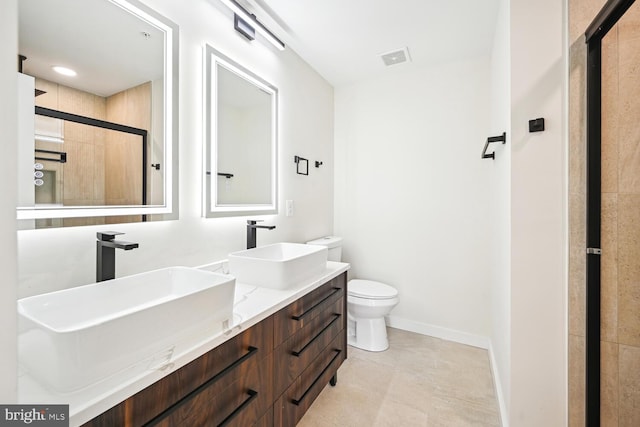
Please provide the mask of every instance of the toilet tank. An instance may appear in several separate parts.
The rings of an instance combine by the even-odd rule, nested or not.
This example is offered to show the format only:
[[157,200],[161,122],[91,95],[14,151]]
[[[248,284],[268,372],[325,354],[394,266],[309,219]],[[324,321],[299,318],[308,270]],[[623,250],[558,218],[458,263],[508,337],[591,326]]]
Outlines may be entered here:
[[341,261],[342,247],[342,238],[334,236],[327,236],[307,242],[307,244],[316,245],[326,246],[328,249],[328,261]]

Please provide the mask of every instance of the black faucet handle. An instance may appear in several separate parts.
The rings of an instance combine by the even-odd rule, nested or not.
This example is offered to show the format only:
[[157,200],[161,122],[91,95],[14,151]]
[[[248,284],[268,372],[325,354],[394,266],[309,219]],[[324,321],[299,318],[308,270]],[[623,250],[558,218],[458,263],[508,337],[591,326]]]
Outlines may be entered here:
[[98,240],[105,241],[112,241],[116,236],[126,234],[121,232],[105,231],[107,232],[97,232],[96,235],[98,239]]
[[259,222],[264,222],[264,220],[247,220],[247,224],[250,225],[255,225]]

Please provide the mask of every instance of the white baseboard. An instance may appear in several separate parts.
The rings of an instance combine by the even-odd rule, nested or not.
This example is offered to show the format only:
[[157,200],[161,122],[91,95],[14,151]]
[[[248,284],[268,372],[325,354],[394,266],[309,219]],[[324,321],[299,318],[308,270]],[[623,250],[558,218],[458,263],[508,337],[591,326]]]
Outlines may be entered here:
[[455,330],[405,319],[394,316],[389,316],[385,319],[388,326],[395,328],[430,336],[485,349],[489,349],[490,341],[488,337],[477,335]]
[[498,403],[501,422],[501,427],[509,427],[509,420],[506,405],[504,392],[502,388],[502,384],[494,353],[492,344],[490,344],[488,351],[493,380],[494,380],[494,387],[496,394]]

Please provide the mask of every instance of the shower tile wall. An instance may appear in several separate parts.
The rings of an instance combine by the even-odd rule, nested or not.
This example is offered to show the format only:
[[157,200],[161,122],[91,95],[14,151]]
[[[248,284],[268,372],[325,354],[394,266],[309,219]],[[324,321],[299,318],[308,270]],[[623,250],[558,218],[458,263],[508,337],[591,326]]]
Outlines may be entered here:
[[[108,132],[106,141],[109,149],[105,151],[105,205],[133,205],[140,204],[142,197],[142,175],[138,166],[142,164],[142,152],[140,148],[140,137],[136,135],[125,135],[119,132]],[[149,131],[148,148],[152,137],[150,132],[151,126],[151,96],[152,90],[151,83],[148,82],[115,94],[106,99],[106,120],[113,122],[142,129]],[[105,223],[136,222],[141,221],[141,216],[109,217],[105,218]]]
[[[602,155],[602,237],[601,280],[602,291],[601,328],[601,426],[640,426],[640,126],[637,120],[640,115],[640,86],[638,78],[640,71],[640,4],[636,3],[603,40]],[[585,289],[585,217],[586,71],[586,47],[583,34],[587,26],[606,1],[597,0],[570,0],[569,11],[571,44],[570,50],[570,267],[569,324],[569,426],[584,426]]]
[[640,4],[635,3],[603,40],[602,153],[602,250],[602,321],[601,328],[602,344],[601,383],[602,391],[601,420],[603,426],[640,426],[640,147],[640,101],[640,85],[637,80],[640,69]]

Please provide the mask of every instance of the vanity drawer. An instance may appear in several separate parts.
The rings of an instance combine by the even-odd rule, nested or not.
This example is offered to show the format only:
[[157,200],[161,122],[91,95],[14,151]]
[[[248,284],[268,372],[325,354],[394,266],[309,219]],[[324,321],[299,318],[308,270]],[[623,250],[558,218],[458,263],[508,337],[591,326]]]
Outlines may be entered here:
[[291,385],[300,374],[343,330],[344,304],[343,296],[318,315],[306,323],[304,327],[286,340],[274,350],[275,360],[275,372],[274,395],[279,396],[285,389]]
[[166,411],[161,416],[144,425],[150,427],[162,427],[185,426],[193,427],[226,426],[250,426],[269,421],[269,416],[267,412],[271,407],[273,400],[271,383],[273,379],[272,370],[267,367],[272,366],[273,353],[265,357],[264,364],[255,362],[248,364],[246,369],[242,369],[242,375],[230,385],[223,387],[221,382],[213,382],[200,388],[193,394],[188,396]]
[[[247,330],[165,377],[85,424],[85,426],[141,426],[163,413],[200,387],[220,392],[242,378],[249,377],[248,372],[261,372],[262,378],[266,375],[271,378],[273,370],[273,317],[269,317]],[[260,397],[273,399],[271,387],[265,388]]]
[[254,427],[273,427],[273,406],[270,406],[267,411],[253,426]]
[[337,336],[332,342],[302,373],[295,381],[276,401],[274,405],[274,426],[290,427],[295,426],[336,372],[346,357],[344,340],[342,336]]
[[275,314],[274,346],[277,346],[299,330],[343,296],[346,298],[346,273],[343,274],[333,279],[296,301],[292,303]]

